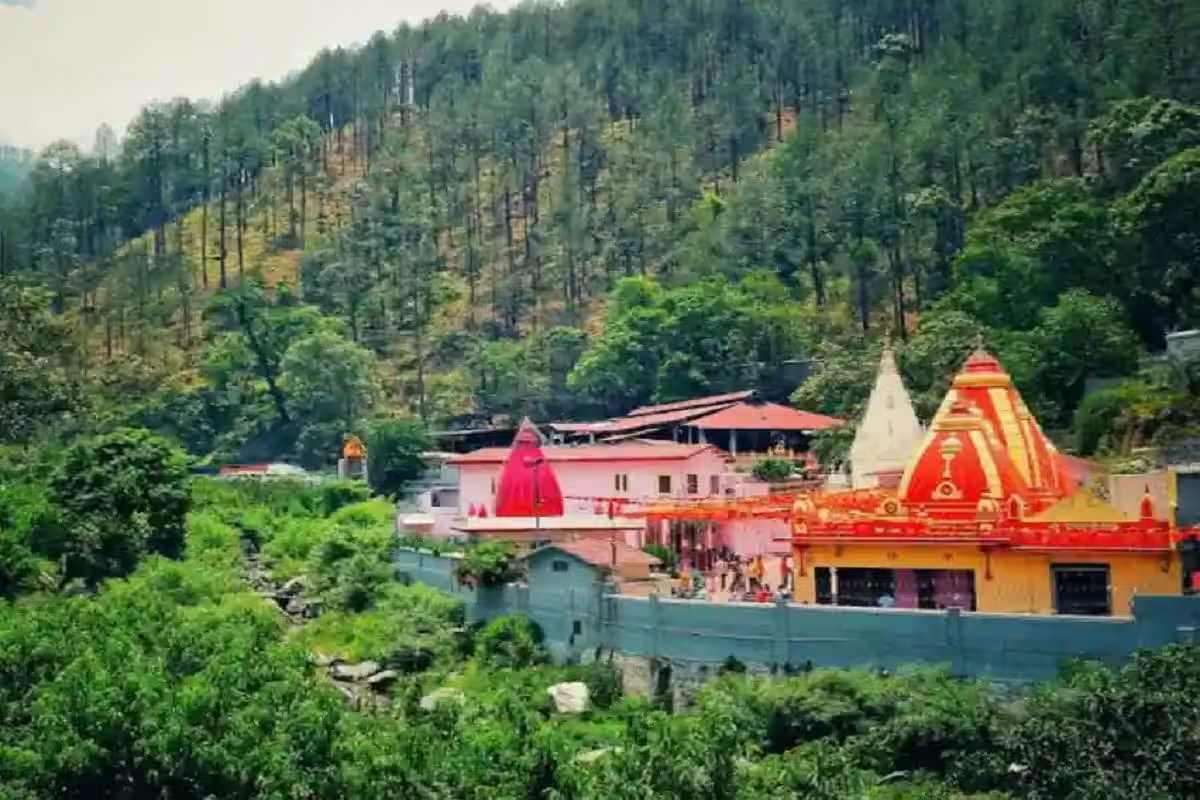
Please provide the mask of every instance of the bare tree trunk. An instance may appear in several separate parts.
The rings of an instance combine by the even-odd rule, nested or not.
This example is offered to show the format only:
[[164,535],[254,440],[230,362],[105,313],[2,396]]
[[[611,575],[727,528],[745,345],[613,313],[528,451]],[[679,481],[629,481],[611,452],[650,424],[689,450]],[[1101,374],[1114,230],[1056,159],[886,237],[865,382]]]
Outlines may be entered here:
[[239,280],[244,279],[244,254],[243,247],[244,213],[243,188],[244,178],[244,171],[239,168],[236,198],[236,239]]
[[223,167],[220,198],[219,215],[219,287],[224,290],[228,287],[227,272],[227,228],[226,221],[228,177]]

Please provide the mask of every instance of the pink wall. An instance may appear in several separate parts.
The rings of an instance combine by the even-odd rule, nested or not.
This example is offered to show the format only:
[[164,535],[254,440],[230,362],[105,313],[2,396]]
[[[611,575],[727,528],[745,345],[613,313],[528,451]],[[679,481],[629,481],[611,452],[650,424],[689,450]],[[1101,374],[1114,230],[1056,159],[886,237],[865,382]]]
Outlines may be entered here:
[[[720,453],[705,450],[686,460],[556,461],[552,463],[565,500],[564,511],[569,514],[594,514],[594,501],[574,498],[626,498],[633,501],[659,498],[658,479],[662,474],[671,476],[672,497],[709,497],[713,476],[727,475],[731,467]],[[714,547],[727,546],[745,556],[790,551],[790,543],[774,539],[787,539],[791,533],[786,522],[775,520],[747,520],[723,524],[716,532]],[[503,467],[501,463],[488,464],[464,464],[459,466],[459,513],[464,516],[472,505],[485,505],[490,515],[494,513],[494,489]],[[694,495],[685,494],[687,474],[697,474],[699,492]],[[617,491],[615,480],[617,474],[628,475],[628,490]],[[740,494],[766,494],[766,485],[758,493],[751,483]]]

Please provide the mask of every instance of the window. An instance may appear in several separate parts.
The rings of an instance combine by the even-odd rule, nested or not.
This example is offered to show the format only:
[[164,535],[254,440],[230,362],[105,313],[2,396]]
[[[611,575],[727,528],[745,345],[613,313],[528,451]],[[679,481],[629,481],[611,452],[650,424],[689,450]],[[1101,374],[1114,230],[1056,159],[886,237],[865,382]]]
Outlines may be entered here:
[[658,492],[661,494],[670,494],[672,490],[671,483],[671,476],[667,475],[660,475],[658,478]]
[[496,479],[493,477],[491,480],[490,489],[491,495],[494,497],[496,493]]
[[614,485],[615,491],[623,493],[628,491],[628,474],[623,473],[619,473],[615,475]]
[[582,622],[579,620],[574,620],[572,628],[572,635],[580,635],[582,632]]
[[1111,613],[1111,599],[1109,587],[1109,566],[1104,564],[1064,564],[1051,566],[1053,583],[1055,607],[1056,612],[1060,614],[1093,615],[1107,615]]
[[566,560],[557,559],[552,562],[552,572],[567,572],[569,569],[569,564]]
[[718,475],[710,475],[710,495],[720,495],[720,479]]
[[699,476],[695,474],[687,474],[686,478],[687,492],[690,495],[694,495],[699,493]]

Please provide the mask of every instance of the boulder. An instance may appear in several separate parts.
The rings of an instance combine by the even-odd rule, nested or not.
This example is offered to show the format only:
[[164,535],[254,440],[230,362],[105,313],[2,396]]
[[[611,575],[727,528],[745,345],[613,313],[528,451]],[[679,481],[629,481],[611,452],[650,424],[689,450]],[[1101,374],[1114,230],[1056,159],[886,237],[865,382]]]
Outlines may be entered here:
[[591,764],[602,758],[610,753],[619,753],[623,750],[618,747],[605,747],[582,752],[575,756],[574,761],[578,763]]
[[308,588],[308,579],[304,574],[293,578],[284,583],[279,590],[281,594],[293,596]]
[[377,662],[371,661],[366,661],[358,664],[335,664],[332,669],[332,676],[335,680],[348,681],[363,681],[380,672],[381,668]]
[[566,682],[552,685],[547,691],[553,700],[558,713],[582,713],[588,710],[590,706],[590,694],[587,685],[581,682]]
[[419,706],[422,710],[429,711],[433,711],[443,702],[449,701],[460,703],[465,699],[465,695],[461,690],[449,687],[442,687],[421,698],[419,702]]
[[374,689],[382,689],[393,682],[399,677],[400,673],[395,670],[388,669],[375,674],[366,680],[367,685]]

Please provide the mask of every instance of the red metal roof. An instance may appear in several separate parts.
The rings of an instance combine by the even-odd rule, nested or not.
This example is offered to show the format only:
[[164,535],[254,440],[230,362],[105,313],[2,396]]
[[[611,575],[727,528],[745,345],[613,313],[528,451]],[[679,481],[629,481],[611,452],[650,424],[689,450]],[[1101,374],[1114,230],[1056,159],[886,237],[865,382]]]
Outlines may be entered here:
[[614,546],[617,565],[642,565],[649,566],[660,562],[660,560],[640,550],[620,541],[613,542],[593,538],[564,542],[557,542],[529,553],[528,558],[554,548],[574,556],[587,563],[597,567],[608,568],[613,566]]
[[803,431],[828,429],[843,424],[842,420],[824,415],[798,410],[774,403],[754,404],[742,402],[698,419],[690,422],[689,426],[706,429],[735,430],[799,430]]
[[[685,460],[704,452],[711,451],[725,457],[716,447],[703,444],[680,444],[664,442],[653,444],[588,445],[573,447],[545,447],[543,452],[547,460],[553,463],[576,462],[644,461]],[[448,463],[454,465],[487,464],[501,463],[507,460],[510,452],[509,448],[484,448],[451,459]]]
[[710,406],[722,404],[731,404],[749,398],[754,394],[753,390],[744,390],[736,392],[664,404],[643,406],[634,409],[628,413],[628,417],[637,416],[704,406]]

